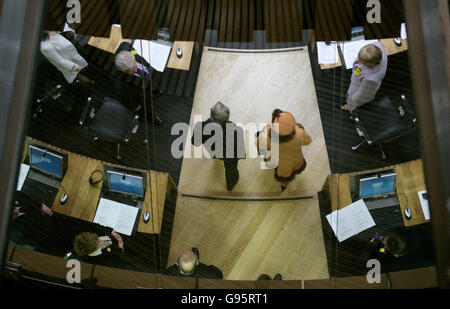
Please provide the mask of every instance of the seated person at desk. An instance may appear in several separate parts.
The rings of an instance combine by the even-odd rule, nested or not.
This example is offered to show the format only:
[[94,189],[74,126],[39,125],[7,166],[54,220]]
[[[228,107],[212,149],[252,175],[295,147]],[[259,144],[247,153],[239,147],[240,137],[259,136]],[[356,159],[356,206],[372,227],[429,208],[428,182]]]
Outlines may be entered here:
[[100,236],[96,233],[84,232],[77,235],[73,242],[73,249],[76,256],[80,258],[83,262],[94,264],[109,265],[121,257],[124,251],[124,244],[122,238],[117,232],[113,231],[109,234],[113,237],[107,236],[109,228],[104,228],[104,236]]
[[177,262],[173,264],[167,269],[166,274],[171,275],[175,275],[194,278],[223,279],[222,271],[213,265],[206,265],[199,262],[199,254],[197,248],[193,248],[190,250],[186,250],[181,253],[178,257]]
[[351,81],[346,98],[347,105],[342,106],[342,109],[352,112],[359,107],[374,100],[384,78],[386,74],[388,63],[388,58],[384,46],[381,42],[375,42],[377,43],[367,45],[361,49],[356,60],[354,61],[353,70]]
[[[131,75],[144,80],[141,82],[147,83],[151,78],[151,69],[150,64],[133,49],[132,45],[127,42],[122,42],[117,50],[115,54],[115,64],[118,71],[122,73],[127,75]],[[152,95],[154,99],[161,96],[161,92],[157,89],[152,91]],[[163,122],[159,116],[155,115],[154,120],[157,125],[161,125]],[[138,111],[142,109],[142,105],[138,105],[134,111]],[[149,108],[146,113],[149,113],[149,118],[151,118],[151,111]],[[146,89],[148,86],[146,84]]]
[[38,202],[32,198],[20,192],[17,192],[13,207],[14,207],[13,218],[10,228],[10,243],[13,245],[21,246],[31,250],[36,250],[40,251],[45,245],[47,239],[44,234],[49,222],[49,217],[53,216],[53,213],[49,207],[43,203]]
[[74,32],[70,31],[60,34],[53,31],[44,31],[40,47],[42,53],[52,65],[56,67],[61,72],[68,83],[71,84],[77,79],[84,83],[88,83],[93,84],[94,82],[81,73],[88,65],[87,61],[82,57],[80,55],[72,42],[69,39],[65,38]]
[[395,228],[389,232],[384,236],[378,234],[371,240],[370,257],[380,260],[382,272],[390,272],[433,265],[434,258],[434,251],[430,226],[428,223],[417,227],[407,228]]

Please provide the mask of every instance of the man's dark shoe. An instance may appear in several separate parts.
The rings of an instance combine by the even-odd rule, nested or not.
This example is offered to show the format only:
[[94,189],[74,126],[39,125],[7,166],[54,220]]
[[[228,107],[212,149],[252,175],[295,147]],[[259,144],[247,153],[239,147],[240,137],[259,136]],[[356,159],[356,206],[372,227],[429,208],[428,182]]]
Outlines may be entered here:
[[282,275],[278,273],[278,274],[275,275],[273,279],[276,280],[282,280]]
[[193,253],[197,255],[198,260],[200,260],[199,253],[199,251],[197,247],[195,247],[191,249]]

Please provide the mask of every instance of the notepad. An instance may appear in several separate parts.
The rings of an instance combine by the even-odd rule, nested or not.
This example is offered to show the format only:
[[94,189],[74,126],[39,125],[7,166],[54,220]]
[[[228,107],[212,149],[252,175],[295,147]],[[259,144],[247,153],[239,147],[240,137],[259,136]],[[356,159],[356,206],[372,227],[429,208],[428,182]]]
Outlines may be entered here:
[[378,42],[378,40],[362,40],[360,41],[350,41],[339,43],[339,46],[342,52],[344,59],[345,65],[347,69],[352,69],[354,63],[358,56],[359,52],[364,46]]
[[156,71],[163,72],[167,64],[171,50],[171,47],[167,45],[156,43],[155,41],[139,40],[135,40],[133,47],[139,55],[141,55]]
[[339,242],[341,242],[376,225],[366,205],[362,199],[345,207],[339,210],[337,210],[326,216],[327,219],[334,232],[337,237]]
[[20,167],[20,168],[16,191],[21,191],[22,188],[27,176],[30,169],[30,166],[22,163]]
[[119,233],[131,236],[131,235],[137,216],[139,208],[123,204],[110,200],[101,198],[99,202],[96,214],[93,222],[101,225],[110,227]]
[[338,48],[337,42],[332,42],[328,45],[324,42],[317,42],[318,58],[318,63],[322,65],[326,65],[335,64],[339,62],[339,57]]

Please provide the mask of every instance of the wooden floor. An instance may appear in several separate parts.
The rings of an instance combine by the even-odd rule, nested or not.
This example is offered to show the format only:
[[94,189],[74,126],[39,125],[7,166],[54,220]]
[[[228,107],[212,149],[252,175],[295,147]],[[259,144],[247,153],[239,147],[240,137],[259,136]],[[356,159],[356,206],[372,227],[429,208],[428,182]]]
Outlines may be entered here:
[[224,279],[231,280],[255,280],[263,273],[273,276],[278,273],[282,274],[284,280],[328,279],[328,270],[320,219],[318,203],[317,198],[288,201],[257,201],[247,202],[227,200],[223,201],[185,197],[180,196],[177,204],[168,263],[174,263],[178,254],[183,250],[198,247],[200,254],[200,261],[205,264],[213,264],[223,271]]
[[[290,111],[312,137],[314,143],[302,149],[308,165],[304,173],[296,178],[282,195],[280,186],[273,177],[274,170],[260,170],[260,158],[248,158],[239,162],[240,180],[231,194],[226,189],[224,167],[221,161],[204,158],[198,159],[184,158],[180,178],[179,191],[185,194],[208,196],[224,196],[228,195],[249,197],[288,196],[306,196],[315,194],[320,190],[330,172],[330,168],[316,95],[307,47],[299,48],[258,52],[213,49],[204,47],[190,124],[192,129],[194,122],[194,115],[200,115],[203,120],[209,119],[210,109],[218,100],[228,106],[231,112],[230,120],[245,126],[252,123],[263,126],[270,122],[272,111],[277,108]],[[188,144],[192,155],[196,150]],[[249,153],[251,142],[246,144],[248,154]]]

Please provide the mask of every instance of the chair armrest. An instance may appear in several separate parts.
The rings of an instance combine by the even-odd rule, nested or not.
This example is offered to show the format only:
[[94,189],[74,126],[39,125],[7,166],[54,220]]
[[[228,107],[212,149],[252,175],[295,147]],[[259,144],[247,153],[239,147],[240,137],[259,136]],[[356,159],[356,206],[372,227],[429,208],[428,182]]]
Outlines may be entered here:
[[84,124],[87,114],[91,105],[92,98],[90,97],[89,96],[84,106],[82,114],[79,122],[80,128],[82,128]]
[[131,136],[131,135],[136,133],[138,129],[139,125],[139,116],[137,115],[136,114],[130,126],[127,134],[125,138],[125,142],[128,143]]
[[401,117],[405,117],[406,115],[407,120],[411,122],[415,125],[417,122],[417,118],[413,110],[409,104],[407,100],[405,95],[402,95],[401,98],[401,103],[398,109]]

